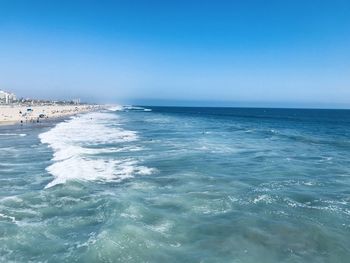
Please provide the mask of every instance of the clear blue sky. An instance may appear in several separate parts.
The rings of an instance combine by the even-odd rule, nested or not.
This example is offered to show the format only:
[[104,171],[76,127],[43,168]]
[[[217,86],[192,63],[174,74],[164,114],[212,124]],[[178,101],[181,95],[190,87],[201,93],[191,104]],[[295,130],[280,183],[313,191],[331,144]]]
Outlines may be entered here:
[[79,1],[75,0],[63,1],[0,0],[0,89],[12,90],[24,97],[59,98],[78,97],[91,101],[151,104],[156,103],[215,104],[219,105],[341,107],[350,107],[350,1],[323,0],[246,0],[242,1],[170,0]]

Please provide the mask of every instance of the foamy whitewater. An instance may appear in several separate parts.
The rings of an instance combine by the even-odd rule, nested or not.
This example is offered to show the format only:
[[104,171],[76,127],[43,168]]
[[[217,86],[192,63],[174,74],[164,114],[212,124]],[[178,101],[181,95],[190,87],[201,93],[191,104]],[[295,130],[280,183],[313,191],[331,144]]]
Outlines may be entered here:
[[137,166],[137,161],[132,158],[127,158],[117,159],[111,154],[124,150],[133,151],[138,150],[137,146],[131,147],[125,149],[125,143],[139,140],[138,139],[136,132],[123,129],[118,126],[118,116],[106,113],[91,113],[76,117],[73,117],[68,121],[57,124],[53,129],[39,135],[41,142],[49,145],[53,150],[53,164],[47,167],[47,171],[56,178],[45,187],[50,187],[60,183],[64,183],[68,180],[119,180],[131,177],[138,174],[150,174],[152,169],[142,166]]
[[0,126],[0,262],[273,262],[348,262],[350,257],[350,172],[350,111],[330,110],[236,109],[224,108],[185,108],[167,107],[111,106],[108,110],[79,115],[56,123],[44,123],[12,127]]

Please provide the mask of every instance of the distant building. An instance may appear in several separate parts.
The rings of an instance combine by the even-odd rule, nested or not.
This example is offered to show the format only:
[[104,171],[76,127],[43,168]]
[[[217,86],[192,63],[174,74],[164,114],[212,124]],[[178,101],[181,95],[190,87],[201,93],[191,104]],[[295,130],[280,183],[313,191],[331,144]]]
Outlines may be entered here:
[[6,92],[7,91],[0,90],[0,104],[9,104],[15,102],[17,99],[15,94],[14,93]]
[[76,98],[78,99],[74,99],[73,98],[72,103],[77,105],[80,104],[80,98]]

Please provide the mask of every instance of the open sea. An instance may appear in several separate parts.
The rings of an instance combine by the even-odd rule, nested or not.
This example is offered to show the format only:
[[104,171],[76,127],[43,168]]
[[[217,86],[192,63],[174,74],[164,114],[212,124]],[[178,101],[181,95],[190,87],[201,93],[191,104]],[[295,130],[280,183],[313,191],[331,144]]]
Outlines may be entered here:
[[320,110],[221,108],[137,107],[129,106],[80,115],[58,122],[9,127],[0,127],[0,262],[203,262],[267,263],[282,262],[350,262],[350,110]]

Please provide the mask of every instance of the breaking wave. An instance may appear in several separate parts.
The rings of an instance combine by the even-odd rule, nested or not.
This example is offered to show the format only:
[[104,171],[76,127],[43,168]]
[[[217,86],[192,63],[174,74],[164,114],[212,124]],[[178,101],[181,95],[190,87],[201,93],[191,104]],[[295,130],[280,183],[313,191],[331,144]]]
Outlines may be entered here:
[[110,111],[122,111],[123,110],[123,106],[118,105],[114,105],[116,106],[113,106],[107,109]]
[[80,116],[73,117],[69,120],[58,124],[50,130],[39,135],[41,142],[49,145],[54,151],[52,162],[46,169],[55,179],[47,185],[46,188],[65,183],[69,180],[110,180],[119,181],[123,179],[132,177],[137,174],[142,175],[147,175],[152,173],[154,169],[139,165],[138,161],[131,158],[117,158],[116,153],[123,151],[139,151],[141,147],[124,145],[128,143],[137,141],[138,139],[136,132],[123,129],[118,125],[118,116],[111,113],[91,113]]
[[128,111],[142,111],[149,112],[153,110],[150,109],[138,106],[126,105],[128,106],[123,106],[123,110]]
[[14,133],[1,133],[0,136],[16,136],[23,137],[27,136],[27,134],[21,133],[20,134]]

